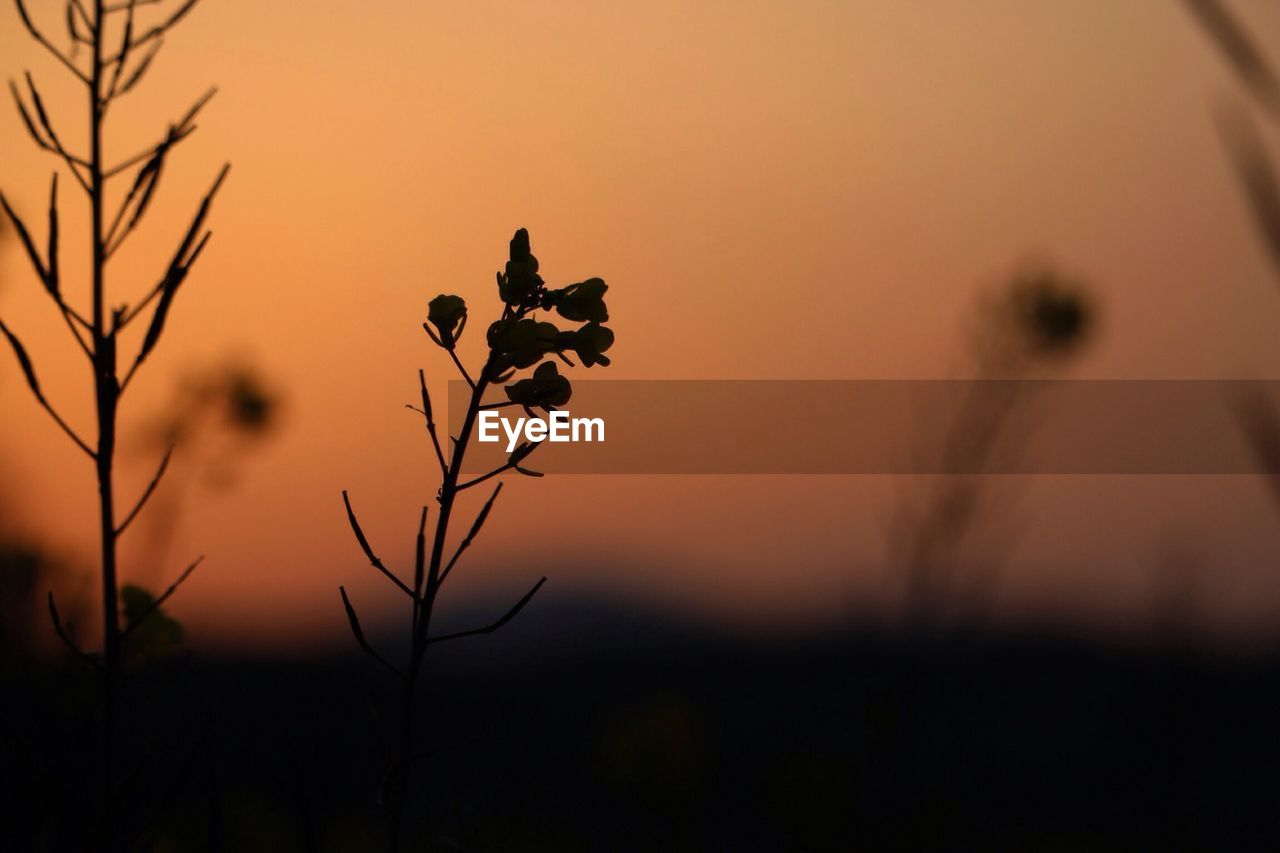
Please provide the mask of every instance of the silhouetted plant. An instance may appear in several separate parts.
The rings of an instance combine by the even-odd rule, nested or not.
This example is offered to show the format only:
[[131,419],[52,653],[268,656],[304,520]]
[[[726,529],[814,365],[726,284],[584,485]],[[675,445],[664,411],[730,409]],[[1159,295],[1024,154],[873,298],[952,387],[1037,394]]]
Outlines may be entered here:
[[[48,604],[56,633],[77,657],[101,675],[100,835],[97,843],[102,849],[116,845],[113,818],[118,796],[117,702],[125,643],[141,639],[165,619],[160,608],[199,562],[193,563],[165,593],[154,597],[139,589],[129,592],[122,611],[117,558],[117,543],[154,492],[167,467],[170,455],[166,452],[148,486],[127,512],[118,512],[114,478],[120,401],[159,342],[175,299],[210,238],[204,221],[229,168],[224,164],[156,284],[136,304],[112,303],[107,294],[108,264],[139,226],[153,201],[174,148],[195,131],[195,119],[215,92],[206,93],[151,146],[114,164],[105,161],[105,129],[110,108],[138,86],[152,66],[167,33],[191,12],[199,0],[178,0],[171,5],[161,0],[66,0],[63,11],[69,50],[59,49],[30,16],[25,0],[14,0],[25,31],[83,85],[87,95],[87,153],[76,153],[56,130],[50,111],[31,74],[24,75],[24,86],[9,84],[24,126],[38,147],[54,155],[87,198],[90,212],[88,311],[79,310],[64,287],[59,258],[59,182],[55,171],[49,193],[47,245],[42,252],[26,224],[2,194],[0,201],[43,287],[92,370],[97,434],[93,444],[60,415],[39,381],[33,361],[17,335],[2,321],[0,328],[15,353],[31,394],[57,425],[93,463],[98,483],[101,566],[102,651],[93,655],[77,647],[63,626],[51,592]],[[145,318],[146,328],[131,355],[120,362],[127,330]],[[109,192],[112,181],[133,176],[121,194]],[[140,9],[159,15],[151,25],[142,24]]]
[[954,416],[947,422],[934,466],[946,476],[931,479],[914,502],[900,507],[893,534],[891,560],[905,574],[907,603],[915,619],[927,624],[943,615],[944,605],[979,607],[994,578],[998,558],[989,553],[984,571],[961,577],[962,554],[978,520],[993,502],[993,491],[985,487],[986,478],[978,474],[1009,441],[1009,421],[1025,404],[1032,387],[1021,380],[1059,373],[1091,339],[1097,323],[1097,307],[1083,284],[1046,269],[1031,269],[1014,276],[1003,290],[980,305],[979,320],[972,339],[978,380],[967,384]]
[[[502,487],[500,483],[486,500],[465,535],[446,560],[450,523],[458,496],[509,470],[533,477],[543,476],[524,465],[538,445],[526,442],[515,449],[503,465],[472,479],[462,480],[463,460],[481,410],[513,406],[549,411],[568,402],[573,391],[569,379],[560,374],[551,356],[572,367],[568,353],[574,353],[585,367],[610,364],[605,353],[613,343],[604,296],[608,285],[597,277],[556,290],[545,286],[525,228],[512,237],[505,271],[496,274],[501,316],[486,329],[487,357],[474,377],[457,356],[456,345],[468,323],[468,308],[461,296],[441,294],[430,301],[424,329],[436,345],[447,352],[471,393],[457,436],[449,436],[448,452],[441,443],[424,373],[419,371],[421,407],[409,406],[423,416],[442,479],[436,498],[438,509],[427,550],[428,507],[421,508],[412,578],[407,582],[390,570],[374,552],[359,523],[346,491],[342,492],[348,518],[358,544],[372,565],[410,600],[410,647],[406,666],[398,667],[371,646],[344,586],[339,590],[353,635],[361,648],[401,683],[402,710],[399,759],[388,772],[382,789],[391,825],[391,850],[397,851],[404,836],[404,818],[413,762],[417,759],[415,705],[424,657],[432,645],[497,631],[518,614],[547,580],[542,578],[500,618],[484,626],[451,633],[431,634],[432,619],[441,589],[486,522]],[[540,310],[581,325],[566,329],[536,315]],[[506,402],[484,402],[487,390],[505,384]],[[533,375],[515,381],[516,375],[531,368]]]

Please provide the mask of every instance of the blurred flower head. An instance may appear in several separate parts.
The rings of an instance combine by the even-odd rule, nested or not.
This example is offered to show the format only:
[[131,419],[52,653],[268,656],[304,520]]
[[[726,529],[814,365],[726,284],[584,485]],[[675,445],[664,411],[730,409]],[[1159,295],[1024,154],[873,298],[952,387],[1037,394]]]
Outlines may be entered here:
[[1095,335],[1098,318],[1097,303],[1085,284],[1048,268],[1041,267],[1015,274],[1005,287],[986,302],[976,334],[976,344],[980,359],[987,366],[1017,371],[1038,366],[1056,366],[1082,352]]
[[194,369],[174,389],[171,401],[155,419],[148,444],[157,448],[178,447],[181,457],[194,461],[203,471],[203,479],[218,486],[232,482],[236,460],[276,429],[280,418],[282,399],[253,364],[234,359]]

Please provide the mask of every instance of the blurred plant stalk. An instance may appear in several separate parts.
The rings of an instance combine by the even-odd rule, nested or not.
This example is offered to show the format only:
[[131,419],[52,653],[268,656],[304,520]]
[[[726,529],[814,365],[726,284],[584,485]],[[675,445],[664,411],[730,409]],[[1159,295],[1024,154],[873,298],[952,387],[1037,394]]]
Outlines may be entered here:
[[[160,340],[175,297],[210,239],[204,222],[229,167],[224,165],[203,200],[158,282],[135,305],[111,302],[106,288],[110,261],[141,223],[154,198],[170,152],[194,131],[196,117],[215,92],[211,89],[154,144],[118,163],[107,163],[103,150],[110,107],[141,83],[171,29],[189,14],[199,0],[184,0],[170,5],[161,0],[66,0],[63,11],[67,50],[59,48],[33,20],[24,0],[15,0],[16,11],[27,33],[85,87],[88,122],[87,154],[74,152],[57,133],[53,120],[30,72],[24,75],[25,91],[14,81],[9,85],[25,128],[37,146],[56,157],[86,198],[92,216],[88,235],[90,279],[88,312],[77,309],[63,289],[59,261],[59,173],[53,175],[49,198],[47,243],[43,253],[33,238],[32,232],[1,193],[0,201],[36,274],[92,370],[97,436],[93,443],[71,426],[45,395],[33,363],[19,337],[0,319],[0,328],[15,353],[31,393],[56,424],[93,463],[98,486],[101,557],[102,652],[82,651],[61,621],[52,592],[48,604],[55,631],[72,653],[101,676],[100,797],[96,845],[104,850],[116,848],[115,817],[121,783],[117,717],[124,645],[146,620],[158,617],[160,608],[199,564],[194,560],[164,593],[131,610],[122,626],[117,543],[155,491],[168,466],[172,447],[164,454],[151,481],[125,513],[117,504],[115,477],[120,403],[127,389]],[[145,318],[147,322],[141,341],[131,343],[132,354],[121,360],[126,330]],[[124,194],[110,192],[114,180],[133,176]],[[150,26],[141,24],[138,11],[144,8],[155,17]]]

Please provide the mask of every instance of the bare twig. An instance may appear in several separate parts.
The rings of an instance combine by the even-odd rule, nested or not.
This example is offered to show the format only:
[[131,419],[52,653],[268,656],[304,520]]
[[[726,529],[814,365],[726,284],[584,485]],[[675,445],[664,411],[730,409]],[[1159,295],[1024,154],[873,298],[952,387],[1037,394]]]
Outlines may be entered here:
[[132,48],[131,43],[133,35],[134,14],[136,6],[136,0],[129,0],[125,5],[126,18],[121,35],[121,47],[113,64],[112,77],[106,88],[106,92],[102,97],[104,109],[115,96],[124,66],[128,59]]
[[116,176],[141,162],[148,161],[155,157],[162,149],[168,150],[195,131],[194,120],[202,109],[217,93],[217,87],[210,87],[179,120],[171,125],[170,131],[162,141],[130,157],[114,166],[104,170],[104,179],[109,179]]
[[86,27],[92,34],[96,29],[96,25],[91,19],[81,0],[69,0],[68,8],[73,9],[79,16]]
[[103,11],[108,14],[124,11],[134,6],[139,7],[151,5],[157,5],[165,1],[163,0],[132,0],[132,2],[123,2],[105,5]]
[[498,630],[514,618],[525,607],[546,581],[546,577],[542,577],[507,613],[493,623],[479,628],[431,637],[425,641],[429,644],[451,641],[467,637],[488,634]]
[[47,267],[45,281],[46,291],[55,302],[68,328],[79,347],[89,360],[93,362],[93,352],[76,324],[79,323],[86,331],[91,331],[89,323],[67,304],[61,294],[59,263],[59,223],[57,197],[58,177],[55,172],[51,184],[48,219]]
[[126,638],[160,608],[177,590],[203,561],[205,557],[201,556],[194,560],[168,588],[158,597],[133,621],[124,629],[121,635],[121,639]]
[[63,643],[77,658],[91,667],[99,667],[99,661],[90,654],[85,652],[71,639],[62,622],[55,603],[53,592],[51,590],[48,594],[48,607],[52,624],[56,635]]
[[442,475],[448,472],[448,464],[439,441],[430,398],[426,384],[424,371],[419,370],[420,388],[421,392],[422,408],[418,409],[411,405],[407,407],[423,415],[426,425]]
[[113,89],[111,96],[114,99],[127,94],[135,88],[145,75],[164,43],[163,37],[154,41],[151,46],[122,85]]
[[18,360],[31,392],[41,406],[72,441],[84,452],[92,458],[96,458],[96,454],[84,440],[75,432],[45,398],[38,381],[31,361],[23,345],[2,320],[0,320],[0,332],[6,337]]
[[1280,182],[1254,125],[1241,110],[1221,111],[1218,124],[1226,148],[1250,204],[1254,219],[1274,265],[1280,272]]
[[[224,165],[215,182],[204,198],[196,215],[182,243],[176,252],[164,277],[143,304],[158,296],[158,303],[138,354],[121,384],[122,390],[128,386],[136,372],[157,344],[163,331],[172,302],[192,267],[197,261],[212,233],[207,232],[195,242],[213,200],[229,170],[229,165]],[[124,327],[141,309],[135,309],[121,317],[116,326],[117,330]]]
[[[163,35],[178,23],[195,7],[199,0],[187,0],[163,22],[155,26],[136,38],[132,39],[121,53],[134,50]],[[119,60],[119,53],[103,59],[105,65],[109,66]],[[120,3],[111,7],[111,11],[122,11],[126,9],[128,4]]]
[[473,523],[470,530],[459,546],[441,574],[437,585],[442,585],[447,578],[462,555],[470,546],[475,538],[482,528],[504,484],[499,483],[490,497],[483,506]]
[[[414,594],[413,615],[413,623],[415,632],[421,610],[425,579],[425,557],[426,527],[428,512],[428,506],[423,506],[421,515],[419,527],[415,543],[415,561],[413,590]],[[439,584],[433,582],[430,595],[434,598],[435,588]]]
[[398,678],[404,680],[405,676],[393,665],[378,653],[367,641],[361,628],[357,614],[348,597],[344,586],[339,586],[340,593],[352,632],[357,642],[364,651]]
[[1280,122],[1280,78],[1259,49],[1251,36],[1220,0],[1185,0],[1188,7],[1231,64],[1259,104],[1273,121]]
[[158,486],[167,469],[174,451],[174,445],[170,445],[164,454],[156,472],[137,502],[134,507],[116,529],[116,536],[121,536],[142,510]]
[[37,248],[25,224],[9,204],[4,194],[0,191],[0,205],[15,229],[31,264],[37,275],[47,287],[49,280],[49,271]]
[[83,72],[65,55],[44,36],[35,26],[31,19],[25,6],[24,0],[14,0],[23,24],[32,38],[36,41],[56,58],[82,82],[90,86],[92,82],[88,76]]
[[361,549],[372,566],[393,582],[401,591],[415,600],[420,600],[413,590],[388,569],[382,561],[372,550],[359,523],[349,500],[348,492],[344,490],[342,494],[349,522]]
[[469,374],[461,362],[453,348],[448,348],[447,350],[456,367],[463,378],[468,384],[473,391],[476,387],[476,383]]
[[61,158],[83,189],[89,193],[90,188],[87,180],[80,170],[89,170],[89,163],[82,158],[72,154],[64,147],[53,128],[29,73],[26,76],[30,96],[40,125],[38,129],[15,83],[10,81],[9,88],[23,124],[29,135],[38,147]]
[[533,477],[543,477],[542,473],[524,467],[520,464],[537,449],[543,442],[527,442],[516,448],[511,455],[507,463],[483,475],[462,483],[457,486],[459,492],[479,485],[509,470],[514,470],[523,475]]

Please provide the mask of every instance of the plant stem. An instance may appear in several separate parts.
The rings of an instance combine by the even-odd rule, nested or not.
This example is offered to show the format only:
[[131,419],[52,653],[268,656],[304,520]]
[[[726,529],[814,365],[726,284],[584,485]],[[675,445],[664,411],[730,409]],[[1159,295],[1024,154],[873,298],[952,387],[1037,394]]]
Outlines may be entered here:
[[102,695],[101,793],[104,812],[103,836],[110,845],[113,832],[111,810],[117,718],[116,711],[121,651],[117,580],[116,528],[114,507],[113,470],[119,385],[116,370],[114,331],[107,328],[105,297],[105,245],[103,236],[105,191],[103,163],[103,120],[104,116],[102,47],[105,15],[103,0],[95,0],[90,91],[90,195],[92,216],[93,360],[98,438],[96,469],[99,491],[100,525],[102,564],[102,598],[104,659]]
[[391,852],[399,853],[405,807],[410,788],[411,771],[414,758],[414,716],[419,677],[427,646],[432,612],[443,563],[449,523],[458,492],[458,482],[468,443],[482,405],[492,365],[488,360],[475,382],[462,372],[471,387],[471,397],[440,488],[439,505],[422,603],[413,605],[414,621],[412,635],[410,664],[404,682],[402,730],[402,756],[403,774],[401,795],[393,801],[391,820]]

